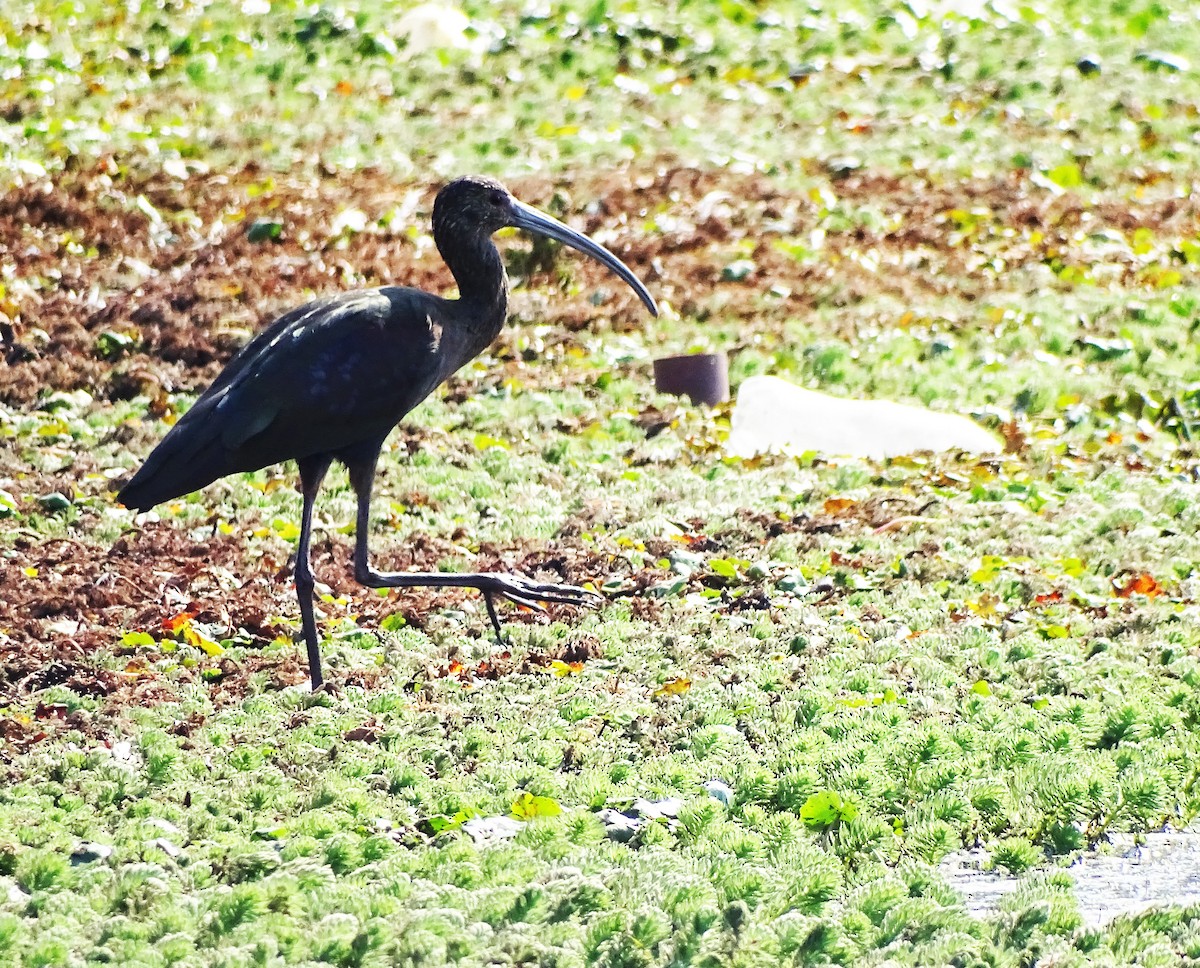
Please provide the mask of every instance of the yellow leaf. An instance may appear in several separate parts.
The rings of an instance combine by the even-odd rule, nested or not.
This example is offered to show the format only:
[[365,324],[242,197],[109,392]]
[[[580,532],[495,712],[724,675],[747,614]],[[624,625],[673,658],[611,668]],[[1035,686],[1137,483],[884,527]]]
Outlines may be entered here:
[[1079,557],[1070,557],[1066,558],[1057,559],[1056,562],[1064,574],[1073,577],[1078,577],[1082,576],[1086,569],[1085,563]]
[[553,674],[558,677],[563,677],[576,674],[583,670],[583,663],[578,661],[569,663],[559,660],[553,660],[550,665],[550,669]]
[[1155,241],[1154,233],[1148,228],[1144,227],[1138,227],[1132,234],[1130,242],[1131,249],[1135,255],[1143,255],[1152,251],[1154,247]]
[[273,528],[277,536],[286,541],[291,541],[297,539],[300,534],[300,527],[294,522],[281,519],[276,519],[273,523]]
[[39,574],[39,569],[35,567],[28,567],[23,569],[23,573],[30,578],[37,578]]
[[1052,182],[1062,188],[1066,189],[1079,188],[1083,183],[1083,174],[1078,164],[1068,163],[1053,168],[1046,172],[1046,177]]
[[251,487],[265,494],[269,494],[280,487],[285,483],[285,479],[280,476],[271,476],[262,482],[252,481],[248,483]]
[[551,817],[561,815],[563,811],[560,805],[551,797],[535,796],[525,790],[518,797],[511,806],[510,815],[515,819],[526,821],[539,817]]
[[1156,265],[1147,268],[1143,274],[1143,278],[1145,282],[1157,288],[1168,288],[1179,285],[1182,281],[1182,275],[1178,270],[1170,269],[1160,265]]
[[582,98],[587,92],[587,88],[582,85],[572,85],[565,90],[564,97],[570,101],[576,101]]
[[199,648],[211,657],[221,656],[225,650],[220,644],[206,637],[189,624],[183,631],[183,637],[190,645]]
[[59,419],[48,422],[39,427],[38,432],[39,436],[46,436],[69,435],[69,427],[63,420]]
[[510,446],[504,441],[486,434],[481,433],[476,435],[473,440],[473,445],[477,450],[482,451],[495,447],[507,450]]
[[652,694],[656,697],[661,697],[673,695],[681,695],[690,689],[692,683],[689,678],[675,678],[665,682]]
[[981,566],[970,577],[971,582],[984,583],[992,580],[998,575],[1005,565],[1005,559],[999,556],[985,555],[981,557]]
[[809,197],[812,202],[827,210],[834,208],[838,203],[838,198],[834,192],[827,188],[823,187],[814,187],[809,190]]
[[966,602],[968,608],[980,617],[989,618],[997,616],[998,612],[997,606],[1000,604],[1001,600],[999,596],[992,593],[986,593],[980,596],[978,602]]

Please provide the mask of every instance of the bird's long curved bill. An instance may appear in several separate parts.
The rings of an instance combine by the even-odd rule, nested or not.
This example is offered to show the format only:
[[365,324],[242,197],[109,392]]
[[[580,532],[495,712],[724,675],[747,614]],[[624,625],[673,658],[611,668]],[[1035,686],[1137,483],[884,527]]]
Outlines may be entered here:
[[632,288],[653,316],[658,316],[658,309],[655,301],[646,288],[628,267],[607,249],[552,217],[514,199],[512,203],[512,223],[515,227],[546,236],[573,248],[605,265]]

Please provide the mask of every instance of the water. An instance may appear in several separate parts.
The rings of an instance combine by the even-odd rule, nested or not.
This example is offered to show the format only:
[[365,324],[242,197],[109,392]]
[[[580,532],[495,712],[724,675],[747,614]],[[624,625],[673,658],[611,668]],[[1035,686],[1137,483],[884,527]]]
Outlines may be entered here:
[[[1090,926],[1101,926],[1121,915],[1141,912],[1149,908],[1200,903],[1200,832],[1185,831],[1143,834],[1139,846],[1131,835],[1113,835],[1108,850],[1086,852],[1066,870],[1075,880],[1075,894],[1083,921]],[[1017,878],[981,869],[988,856],[983,850],[954,852],[939,865],[947,881],[962,897],[969,912],[982,916],[996,910],[1003,897],[1018,885]]]

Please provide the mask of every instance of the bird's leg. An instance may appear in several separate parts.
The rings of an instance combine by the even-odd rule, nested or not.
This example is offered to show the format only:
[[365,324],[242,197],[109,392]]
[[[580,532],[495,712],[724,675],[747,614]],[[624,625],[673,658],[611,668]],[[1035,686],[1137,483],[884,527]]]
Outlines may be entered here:
[[484,599],[488,615],[496,635],[497,645],[502,647],[503,645],[500,622],[494,604],[492,593],[488,591],[484,591],[482,595]]
[[294,577],[302,620],[302,627],[307,649],[312,687],[315,692],[323,683],[319,643],[314,611],[313,596],[315,581],[311,566],[310,553],[313,511],[316,496],[323,479],[329,468],[331,460],[324,457],[313,457],[299,461],[299,467],[303,505],[300,534],[296,554]]
[[605,599],[598,593],[572,585],[537,582],[520,576],[493,572],[470,573],[416,572],[383,573],[374,571],[369,564],[369,514],[375,464],[374,458],[368,461],[355,461],[347,464],[351,483],[357,495],[356,543],[354,556],[355,578],[359,583],[373,588],[408,587],[473,587],[483,594],[492,625],[501,644],[500,625],[493,602],[493,595],[500,595],[518,604],[543,612],[542,603],[566,604],[583,607],[598,607]]

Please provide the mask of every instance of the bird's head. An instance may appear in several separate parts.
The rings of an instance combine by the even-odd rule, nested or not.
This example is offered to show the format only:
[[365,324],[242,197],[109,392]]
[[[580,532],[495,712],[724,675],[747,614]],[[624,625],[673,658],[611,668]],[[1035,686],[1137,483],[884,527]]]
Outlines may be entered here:
[[468,233],[487,236],[502,228],[512,225],[512,205],[516,200],[500,182],[484,176],[471,175],[458,178],[442,188],[435,199],[433,217],[435,227],[440,225],[459,233]]
[[589,256],[606,266],[630,286],[654,316],[658,315],[657,305],[650,294],[629,268],[607,249],[549,215],[519,201],[499,182],[488,177],[472,175],[458,178],[441,189],[435,200],[433,214],[435,238],[469,237],[473,235],[487,237],[502,228],[513,227],[552,238]]

